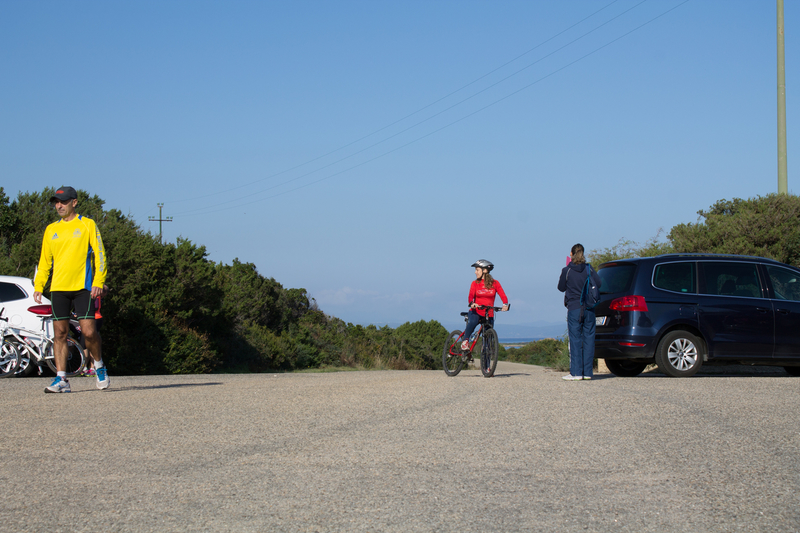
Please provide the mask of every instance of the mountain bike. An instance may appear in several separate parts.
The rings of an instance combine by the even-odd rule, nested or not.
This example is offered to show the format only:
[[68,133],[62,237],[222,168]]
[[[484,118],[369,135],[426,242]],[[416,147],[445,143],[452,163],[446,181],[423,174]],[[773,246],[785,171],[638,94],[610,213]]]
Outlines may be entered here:
[[20,355],[14,343],[6,341],[5,332],[10,329],[8,325],[8,318],[2,316],[4,309],[0,310],[0,321],[6,323],[0,327],[0,378],[13,376],[19,367]]
[[[449,376],[457,376],[464,366],[473,361],[472,353],[479,339],[482,339],[481,350],[481,371],[486,378],[493,376],[496,368],[499,349],[497,334],[486,316],[479,316],[480,320],[478,328],[473,334],[474,339],[470,339],[469,347],[466,351],[461,349],[461,344],[463,340],[463,331],[455,330],[449,334],[444,346],[442,360],[445,373]],[[477,306],[478,309],[501,311],[503,307]],[[465,317],[465,322],[468,322],[468,312],[460,312],[461,316]]]
[[[34,366],[41,367],[46,364],[53,373],[57,372],[54,353],[54,336],[52,328],[52,312],[49,305],[36,305],[27,310],[41,318],[42,325],[41,330],[35,331],[22,328],[6,327],[3,332],[3,341],[14,346],[19,355],[20,363],[16,373],[20,375],[27,375],[33,372]],[[67,342],[68,352],[66,374],[70,377],[80,374],[86,363],[85,353],[79,343],[74,338],[67,336]]]

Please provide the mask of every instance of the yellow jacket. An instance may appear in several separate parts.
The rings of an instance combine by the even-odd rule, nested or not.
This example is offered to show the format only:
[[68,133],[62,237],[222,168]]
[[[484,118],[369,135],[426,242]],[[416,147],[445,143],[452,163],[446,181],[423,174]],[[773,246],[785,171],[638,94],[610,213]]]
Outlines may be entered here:
[[50,291],[75,291],[83,289],[89,290],[93,287],[103,287],[107,272],[105,252],[100,234],[94,221],[78,214],[70,221],[66,223],[63,219],[49,225],[45,230],[38,270],[34,282],[34,291],[42,292],[52,270],[53,274]]

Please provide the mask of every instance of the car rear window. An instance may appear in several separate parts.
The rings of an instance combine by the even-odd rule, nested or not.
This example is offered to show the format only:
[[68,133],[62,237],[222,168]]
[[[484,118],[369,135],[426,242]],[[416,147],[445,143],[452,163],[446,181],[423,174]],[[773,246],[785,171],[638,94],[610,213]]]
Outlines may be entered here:
[[7,302],[24,299],[27,297],[25,292],[19,287],[16,284],[4,282],[0,282],[0,302]]
[[636,264],[632,263],[607,263],[600,268],[597,272],[602,282],[600,289],[600,294],[610,294],[629,291],[636,269]]
[[757,298],[763,297],[757,271],[757,265],[753,263],[725,262],[702,262],[702,268],[704,285],[701,289],[702,294]]
[[670,291],[684,293],[696,293],[695,284],[696,279],[695,272],[695,262],[676,262],[656,265],[653,276],[653,285],[657,288]]

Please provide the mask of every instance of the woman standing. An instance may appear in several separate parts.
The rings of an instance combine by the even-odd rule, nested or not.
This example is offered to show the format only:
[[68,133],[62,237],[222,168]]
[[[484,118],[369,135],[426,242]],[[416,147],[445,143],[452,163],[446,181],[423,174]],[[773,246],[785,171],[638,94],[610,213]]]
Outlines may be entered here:
[[479,316],[488,316],[489,321],[493,326],[494,320],[494,311],[490,309],[483,309],[479,306],[494,306],[495,298],[498,294],[504,304],[502,310],[507,311],[509,307],[507,297],[499,281],[493,279],[490,273],[494,266],[490,261],[481,259],[471,265],[475,270],[476,280],[471,283],[468,299],[469,306],[468,321],[463,336],[463,341],[461,347],[463,351],[469,350],[469,339],[480,321]]
[[562,271],[558,284],[558,290],[565,293],[565,305],[568,310],[567,320],[568,324],[570,355],[570,374],[563,376],[564,380],[574,381],[581,380],[591,380],[593,375],[595,328],[596,321],[594,310],[588,309],[581,303],[581,297],[587,278],[591,274],[593,282],[600,288],[602,282],[597,274],[586,261],[584,254],[584,246],[576,243],[571,249],[570,262]]

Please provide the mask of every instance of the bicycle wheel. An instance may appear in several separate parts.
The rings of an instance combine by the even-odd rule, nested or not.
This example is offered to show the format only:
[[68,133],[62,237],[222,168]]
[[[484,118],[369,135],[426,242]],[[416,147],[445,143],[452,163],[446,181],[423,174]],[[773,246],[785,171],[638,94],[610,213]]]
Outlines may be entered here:
[[444,346],[442,361],[445,373],[449,376],[456,376],[461,370],[464,364],[464,358],[459,345],[462,333],[460,330],[455,330],[449,334]]
[[[66,372],[68,377],[78,375],[83,369],[85,365],[85,355],[83,350],[79,344],[69,336],[67,340],[68,347],[67,366]],[[49,368],[54,372],[57,372],[53,351],[53,344],[50,344],[47,349],[45,359]]]
[[37,367],[36,362],[38,358],[34,352],[32,347],[24,343],[21,343],[14,338],[11,342],[16,346],[19,353],[20,358],[18,367],[15,373],[16,376],[25,377],[33,373]]
[[16,347],[13,343],[9,342],[4,339],[0,339],[0,378],[3,378],[13,376],[19,365],[19,353]]
[[484,377],[492,377],[495,371],[498,359],[499,345],[497,335],[494,329],[487,329],[483,335],[483,344],[481,354],[481,369]]

